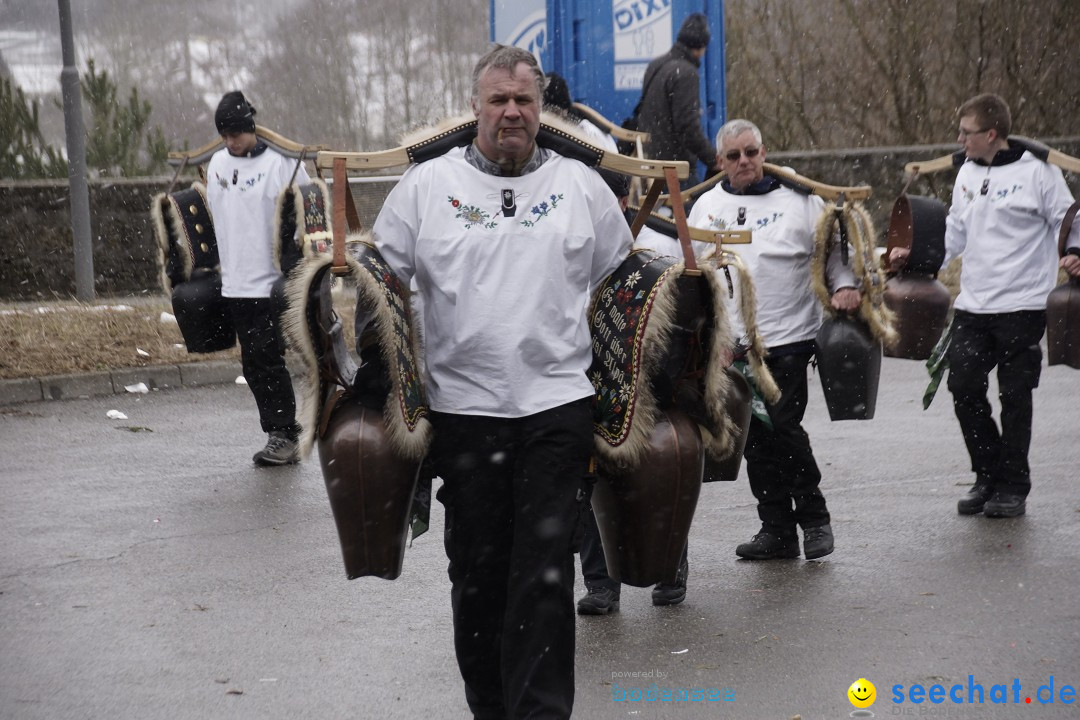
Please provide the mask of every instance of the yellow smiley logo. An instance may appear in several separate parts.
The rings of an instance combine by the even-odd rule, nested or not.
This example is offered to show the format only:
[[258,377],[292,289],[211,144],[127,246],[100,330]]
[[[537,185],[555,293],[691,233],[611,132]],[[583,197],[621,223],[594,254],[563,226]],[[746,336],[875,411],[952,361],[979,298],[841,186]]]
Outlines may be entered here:
[[867,708],[873,704],[876,698],[876,688],[872,683],[864,678],[860,678],[849,687],[848,692],[848,697],[853,706],[857,708]]

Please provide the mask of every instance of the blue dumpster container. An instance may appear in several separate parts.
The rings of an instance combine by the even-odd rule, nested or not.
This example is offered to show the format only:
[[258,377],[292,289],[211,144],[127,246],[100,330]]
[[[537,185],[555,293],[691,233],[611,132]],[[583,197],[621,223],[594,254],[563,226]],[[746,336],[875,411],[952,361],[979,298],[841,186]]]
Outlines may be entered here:
[[554,71],[566,77],[574,100],[590,106],[618,125],[629,116],[640,98],[643,75],[650,60],[668,51],[685,17],[694,12],[703,12],[709,19],[711,41],[702,63],[701,101],[704,114],[702,120],[708,136],[712,139],[726,118],[723,0],[491,0],[491,40],[522,47],[537,55],[545,72]]

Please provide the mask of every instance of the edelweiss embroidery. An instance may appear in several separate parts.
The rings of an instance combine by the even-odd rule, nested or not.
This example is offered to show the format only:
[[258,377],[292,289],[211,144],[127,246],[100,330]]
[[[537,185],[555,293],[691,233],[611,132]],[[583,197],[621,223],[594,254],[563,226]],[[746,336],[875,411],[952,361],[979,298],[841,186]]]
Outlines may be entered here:
[[532,217],[522,220],[520,224],[526,227],[533,227],[557,207],[559,202],[563,199],[563,194],[553,195],[549,196],[550,204],[545,200],[531,208]]
[[487,229],[494,229],[498,225],[497,221],[491,219],[491,215],[478,207],[461,203],[461,201],[452,196],[448,196],[448,200],[452,206],[458,211],[454,218],[464,220],[466,229],[469,229],[475,225],[480,225]]
[[321,196],[313,189],[308,191],[305,197],[305,215],[309,225],[316,226],[320,229],[325,229],[325,223],[324,209],[321,202]]

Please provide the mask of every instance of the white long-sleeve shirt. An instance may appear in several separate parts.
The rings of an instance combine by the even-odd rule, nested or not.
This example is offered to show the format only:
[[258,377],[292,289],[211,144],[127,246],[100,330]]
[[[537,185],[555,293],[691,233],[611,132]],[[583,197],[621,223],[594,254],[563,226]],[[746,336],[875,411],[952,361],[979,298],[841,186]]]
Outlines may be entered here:
[[[614,197],[597,173],[581,163],[554,154],[535,171],[519,177],[493,176],[480,171],[464,159],[464,148],[453,149],[444,156],[410,167],[388,197],[373,227],[376,247],[404,284],[412,282],[422,299],[426,388],[430,407],[438,412],[520,418],[592,395],[594,390],[586,375],[592,359],[587,312],[593,290],[624,260],[633,245],[630,231]],[[517,213],[507,217],[502,210],[504,190],[512,191]]]
[[983,314],[1045,309],[1047,295],[1056,285],[1058,233],[1066,211],[1073,201],[1060,169],[1041,160],[1025,151],[1019,159],[1008,164],[989,166],[969,160],[958,171],[946,225],[946,253],[943,265],[958,255],[963,255],[959,294],[955,302],[956,309]]
[[[223,297],[239,298],[264,298],[270,296],[273,283],[282,275],[273,258],[273,235],[278,196],[292,177],[296,162],[283,156],[270,147],[255,156],[233,156],[224,148],[213,155],[207,167],[207,200],[214,225],[221,267]],[[300,185],[311,181],[302,163],[294,181]]]
[[[812,195],[803,195],[783,186],[761,195],[731,194],[718,184],[697,199],[687,219],[691,226],[712,230],[752,230],[752,242],[734,249],[748,269],[756,287],[758,332],[768,348],[814,339],[821,325],[822,310],[811,284],[811,264],[814,253],[816,224],[825,207],[822,199]],[[832,252],[826,263],[827,284],[831,290],[857,286],[851,267],[842,264],[839,252]],[[739,296],[738,277],[732,273],[736,299],[728,299],[732,328],[738,338],[743,338],[746,329],[735,303]]]

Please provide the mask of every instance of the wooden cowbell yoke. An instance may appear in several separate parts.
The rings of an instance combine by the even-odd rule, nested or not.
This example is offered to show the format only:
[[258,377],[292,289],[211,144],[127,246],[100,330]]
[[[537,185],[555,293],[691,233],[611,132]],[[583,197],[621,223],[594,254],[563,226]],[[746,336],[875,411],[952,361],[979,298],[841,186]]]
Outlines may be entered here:
[[[170,295],[174,312],[188,351],[194,353],[214,352],[232,347],[236,341],[236,333],[221,294],[220,263],[213,219],[207,206],[204,164],[225,145],[219,138],[196,150],[171,152],[168,161],[177,168],[168,189],[152,198],[150,210],[158,249],[158,267],[163,290]],[[327,189],[320,179],[302,187],[291,184],[279,197],[275,226],[273,256],[277,267],[287,276],[305,253],[325,251],[330,235],[324,211]],[[297,160],[297,169],[305,157],[312,158],[322,146],[301,145],[260,126],[256,126],[256,137],[283,155]],[[172,192],[181,171],[192,164],[198,167],[201,179],[186,189]],[[279,315],[282,309],[284,278],[275,285],[272,295]]]
[[[298,378],[298,416],[304,453],[317,442],[349,578],[372,575],[391,579],[399,575],[410,518],[409,504],[429,438],[419,358],[408,294],[368,240],[353,235],[346,255],[344,232],[352,199],[348,189],[348,170],[370,170],[426,161],[474,140],[476,121],[452,121],[408,146],[372,153],[321,152],[317,166],[333,171],[334,256],[311,258],[289,282],[290,308],[285,328],[293,346],[307,343],[305,378]],[[731,387],[723,370],[729,329],[693,256],[683,212],[684,261],[645,251],[634,252],[600,288],[588,317],[595,338],[604,333],[604,343],[595,343],[590,378],[597,389],[596,450],[601,471],[611,486],[631,484],[640,473],[658,479],[667,496],[662,501],[631,488],[622,494],[635,496],[639,518],[661,507],[664,521],[625,519],[623,510],[601,511],[604,501],[595,499],[599,517],[622,517],[636,537],[632,548],[607,533],[609,560],[624,582],[646,585],[674,577],[700,486],[704,452],[730,460],[737,430],[723,405]],[[537,143],[592,166],[661,181],[674,190],[689,171],[686,162],[663,162],[630,158],[596,148],[560,119],[543,114]],[[363,348],[360,366],[349,355],[328,293],[334,275],[349,276],[358,287],[358,346]],[[680,452],[680,462],[670,466],[671,453],[659,457],[656,448]]]
[[[895,339],[891,315],[884,306],[883,293],[884,279],[873,256],[876,237],[871,218],[862,203],[873,192],[869,186],[835,186],[816,181],[774,164],[764,163],[764,172],[786,187],[800,193],[817,195],[830,204],[819,219],[816,230],[814,256],[811,269],[811,284],[825,312],[825,318],[817,337],[817,358],[824,396],[832,420],[870,419],[874,416],[883,344],[888,347]],[[836,311],[831,307],[825,272],[827,256],[838,249],[845,264],[851,263],[854,273],[862,286],[862,303],[853,317]],[[752,311],[755,301],[744,296],[738,300],[750,337],[748,358],[755,377],[760,383],[761,361],[756,358],[765,352],[757,333]],[[683,202],[690,200],[722,180],[723,175],[717,175],[681,193]],[[736,252],[725,251],[716,261],[720,268],[739,267]],[[740,275],[740,288],[752,287]],[[654,217],[650,225],[656,228],[662,220]],[[854,251],[849,258],[849,242]]]
[[[910,162],[905,166],[906,180],[904,188],[894,207],[887,252],[894,247],[904,247],[910,250],[907,266],[887,283],[886,301],[898,312],[899,347],[913,349],[897,356],[925,360],[946,327],[950,301],[946,290],[931,286],[925,278],[936,275],[944,258],[945,211],[942,203],[933,198],[906,195],[906,190],[919,175],[957,169],[967,160],[965,152],[961,150],[931,160]],[[1072,276],[1047,296],[1047,360],[1049,365],[1064,364],[1080,370],[1080,280]],[[1070,172],[1080,173],[1080,160],[1027,137],[1010,134],[1009,140],[1019,145],[1036,157]],[[1058,237],[1059,256],[1064,256],[1069,235],[1080,201],[1069,208]],[[919,214],[920,205],[924,215],[921,228]]]

